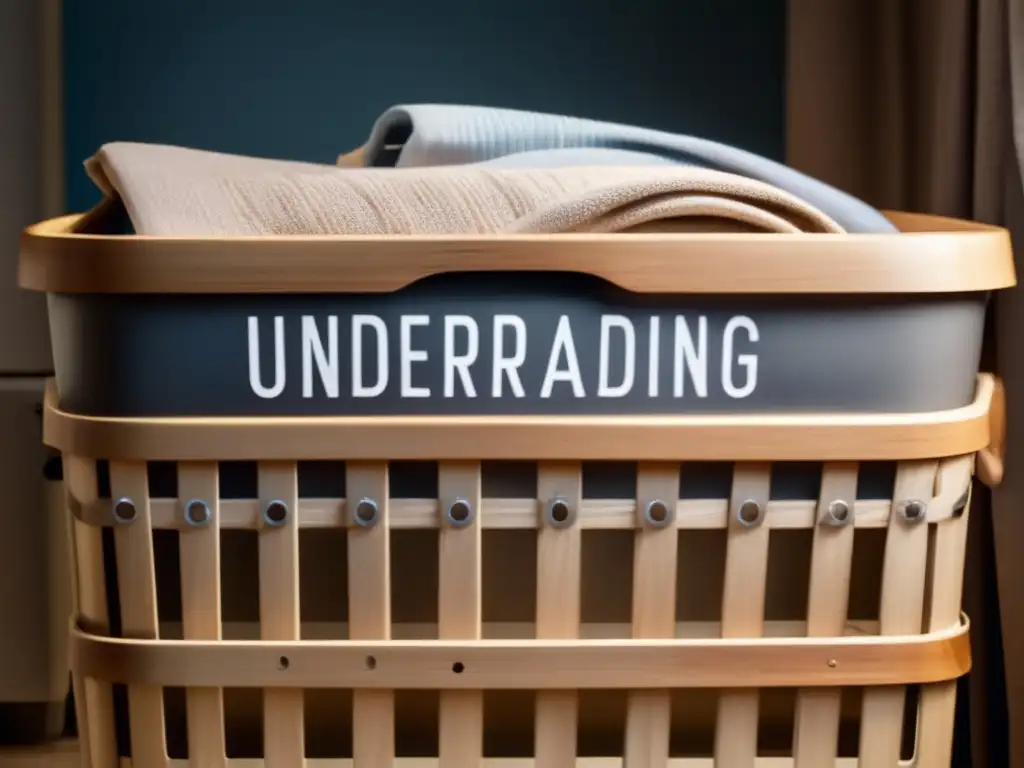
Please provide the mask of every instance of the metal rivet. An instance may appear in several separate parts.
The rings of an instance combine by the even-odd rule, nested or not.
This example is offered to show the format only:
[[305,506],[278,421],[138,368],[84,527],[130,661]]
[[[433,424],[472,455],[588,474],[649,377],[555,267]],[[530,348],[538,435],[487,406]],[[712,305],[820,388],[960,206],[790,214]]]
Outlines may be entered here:
[[286,524],[290,515],[288,507],[286,503],[280,500],[275,500],[268,503],[263,512],[263,520],[266,525],[273,527],[280,527]]
[[899,504],[899,513],[906,522],[915,524],[925,520],[927,511],[927,506],[924,501],[914,499],[904,501]]
[[738,523],[742,526],[748,528],[755,528],[762,524],[764,517],[764,510],[763,506],[753,499],[747,499],[739,504],[736,515]]
[[120,498],[114,503],[112,511],[113,517],[116,523],[123,524],[129,524],[135,521],[137,517],[137,510],[133,501],[129,498]]
[[644,510],[644,520],[647,525],[657,528],[663,528],[672,524],[674,520],[674,510],[664,501],[660,499],[654,499],[647,504]]
[[365,527],[373,527],[379,522],[379,508],[376,502],[372,499],[363,497],[356,505],[353,511],[352,520],[356,526]]
[[546,520],[549,525],[556,528],[566,528],[572,526],[575,521],[575,511],[567,499],[560,497],[555,497],[548,503],[546,511]]
[[457,498],[448,508],[446,512],[446,517],[449,524],[454,527],[465,527],[472,523],[474,516],[473,508],[469,501],[463,498]]
[[185,504],[184,511],[184,517],[187,524],[193,527],[203,527],[210,523],[212,519],[212,513],[207,503],[199,499],[192,499]]
[[852,517],[850,506],[845,500],[837,499],[831,502],[827,508],[826,514],[823,519],[824,523],[831,526],[838,527],[844,526],[852,522]]

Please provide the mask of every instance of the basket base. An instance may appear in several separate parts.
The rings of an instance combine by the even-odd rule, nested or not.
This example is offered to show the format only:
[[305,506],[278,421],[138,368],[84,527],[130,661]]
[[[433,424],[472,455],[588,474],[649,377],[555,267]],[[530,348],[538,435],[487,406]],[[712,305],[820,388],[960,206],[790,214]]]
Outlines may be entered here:
[[[42,747],[0,750],[0,768],[79,768],[83,765],[75,742],[64,741]],[[536,762],[530,758],[485,758],[482,762],[483,768],[534,768]],[[605,758],[587,757],[577,759],[576,768],[619,768],[622,764],[622,758],[614,757]],[[714,762],[713,758],[671,758],[667,768],[713,768]],[[354,768],[353,760],[349,758],[332,759],[306,759],[308,768]],[[435,768],[438,764],[437,758],[399,758],[394,761],[394,768]],[[758,757],[754,768],[791,768],[794,764],[793,757]],[[228,759],[225,764],[230,768],[262,768],[265,762],[261,759]],[[836,762],[836,768],[856,768],[858,758],[839,758]],[[172,760],[168,762],[169,768],[187,768],[188,760]],[[131,768],[131,759],[121,759],[120,768]],[[912,765],[909,761],[900,765]]]

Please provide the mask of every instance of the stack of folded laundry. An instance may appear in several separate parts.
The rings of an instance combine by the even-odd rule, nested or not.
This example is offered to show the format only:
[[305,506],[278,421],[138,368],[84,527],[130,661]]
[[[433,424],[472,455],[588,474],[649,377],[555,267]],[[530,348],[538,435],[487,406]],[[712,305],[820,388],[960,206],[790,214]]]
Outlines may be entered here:
[[89,175],[110,199],[122,202],[137,234],[165,236],[516,234],[520,233],[703,232],[827,233],[896,231],[879,211],[838,190],[766,158],[712,141],[632,126],[505,109],[451,105],[414,105],[390,108],[375,122],[366,145],[328,165],[237,156],[170,146],[130,143],[105,144],[86,164]]

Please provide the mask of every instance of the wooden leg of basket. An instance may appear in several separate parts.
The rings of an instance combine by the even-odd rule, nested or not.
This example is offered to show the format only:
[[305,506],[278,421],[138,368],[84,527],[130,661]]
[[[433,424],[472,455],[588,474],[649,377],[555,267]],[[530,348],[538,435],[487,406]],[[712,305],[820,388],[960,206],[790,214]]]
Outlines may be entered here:
[[[349,637],[353,640],[387,640],[391,637],[389,494],[388,466],[386,462],[365,463],[349,462],[346,469],[348,575],[349,593]],[[353,758],[356,767],[388,768],[394,762],[394,692],[386,690],[354,690],[353,695]]]
[[[764,609],[768,560],[769,528],[764,522],[770,490],[771,466],[758,464],[736,464],[729,508],[729,523],[723,594],[722,633],[723,638],[760,637],[764,632]],[[724,692],[720,695],[716,727],[715,754],[715,768],[748,768],[754,764],[757,749],[758,693],[756,689]]]
[[[929,541],[928,524],[924,520],[908,521],[901,511],[908,501],[931,499],[934,495],[937,461],[902,462],[898,468],[887,535],[883,566],[880,613],[880,632],[884,635],[912,635],[922,632],[925,589],[925,565]],[[905,686],[892,686],[866,690],[863,697],[859,756],[862,765],[894,765],[899,761],[906,693]]]
[[[582,472],[579,463],[545,463],[540,465],[538,475],[538,494],[542,507],[542,518],[538,532],[536,632],[538,638],[573,639],[579,637],[580,617],[582,527],[578,519],[582,504]],[[576,748],[578,720],[578,695],[576,691],[538,691],[536,700],[535,723],[535,746],[536,768],[568,768],[576,765]],[[565,527],[555,525],[563,512],[577,517]],[[557,505],[552,511],[551,502],[556,499],[564,499],[565,507]]]
[[[261,640],[300,640],[298,518],[297,466],[295,462],[261,462],[258,468],[258,480],[262,525],[259,532],[259,585]],[[264,759],[266,768],[292,768],[303,763],[305,750],[304,733],[303,690],[276,688],[264,690]],[[288,657],[281,657],[280,664],[284,669],[289,663]]]
[[[72,585],[75,616],[97,633],[109,634],[109,614],[105,588],[105,573],[101,530],[71,518],[69,510],[72,562]],[[81,750],[85,768],[100,768],[113,765],[117,762],[111,685],[85,678],[75,673],[72,678]],[[93,504],[98,496],[96,462],[65,453],[62,458],[66,499],[68,503]]]
[[[442,519],[439,541],[439,639],[480,639],[482,630],[481,559],[481,471],[479,462],[442,462],[439,466],[439,496]],[[460,691],[450,690],[441,692],[439,720],[439,768],[478,768],[483,755],[483,695],[481,691]],[[457,661],[453,667],[453,675],[461,671]]]
[[[158,622],[153,540],[149,497],[147,467],[145,462],[110,462],[110,482],[115,511],[122,522],[116,523],[114,530],[122,627],[124,637],[152,639],[158,638]],[[137,768],[153,768],[167,764],[163,692],[160,687],[144,685],[128,685],[129,726],[133,765]]]
[[[80,749],[82,768],[93,768],[94,762],[88,709],[86,705],[86,688],[84,678],[72,669],[72,692]],[[65,517],[63,521],[67,538],[70,563],[69,571],[72,606],[72,617],[77,621],[82,615],[78,571],[79,567],[75,531],[75,521],[71,512],[72,495],[65,480],[63,491],[63,513]]]
[[[680,475],[679,465],[641,464],[638,470],[637,487],[637,527],[634,543],[632,621],[633,638],[658,638],[675,637],[677,562],[679,535],[674,515],[678,503]],[[627,704],[624,766],[628,768],[665,768],[668,764],[671,717],[669,690],[664,690],[630,691]]]
[[[183,515],[186,522],[179,536],[183,634],[185,640],[220,640],[222,636],[221,607],[220,517],[218,465],[213,462],[181,462],[178,467],[179,514]],[[186,692],[186,712],[189,756],[196,765],[207,766],[223,764],[226,754],[223,691],[218,688],[188,688]]]
[[[964,571],[969,510],[969,503],[959,516],[936,523],[930,559],[930,589],[925,630],[929,632],[939,631],[959,624],[962,595],[962,576]],[[917,765],[921,768],[948,768],[952,759],[952,738],[954,726],[957,680],[926,686],[922,689],[917,740]]]
[[[817,515],[818,523],[814,531],[808,602],[808,636],[842,637],[847,617],[854,537],[854,509],[856,497],[858,469],[857,464],[841,463],[826,463],[823,470]],[[798,692],[794,739],[795,768],[816,768],[820,766],[834,766],[837,755],[840,718],[841,693],[840,689],[808,689]],[[837,501],[845,503],[834,509],[845,509],[848,517],[843,524],[829,524],[830,506]]]

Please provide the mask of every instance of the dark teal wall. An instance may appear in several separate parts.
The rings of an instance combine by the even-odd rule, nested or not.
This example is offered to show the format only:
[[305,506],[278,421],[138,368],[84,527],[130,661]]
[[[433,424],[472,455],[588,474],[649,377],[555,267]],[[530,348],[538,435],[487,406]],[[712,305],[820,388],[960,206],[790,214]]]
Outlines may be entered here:
[[587,0],[366,0],[356,3],[333,0],[64,0],[68,207],[79,211],[95,202],[97,195],[80,163],[105,141],[125,140],[171,143],[238,153],[328,162],[363,141],[374,118],[386,107],[401,102],[464,102],[553,111],[641,124],[720,139],[780,159],[783,153],[784,0],[644,0],[634,3]]

